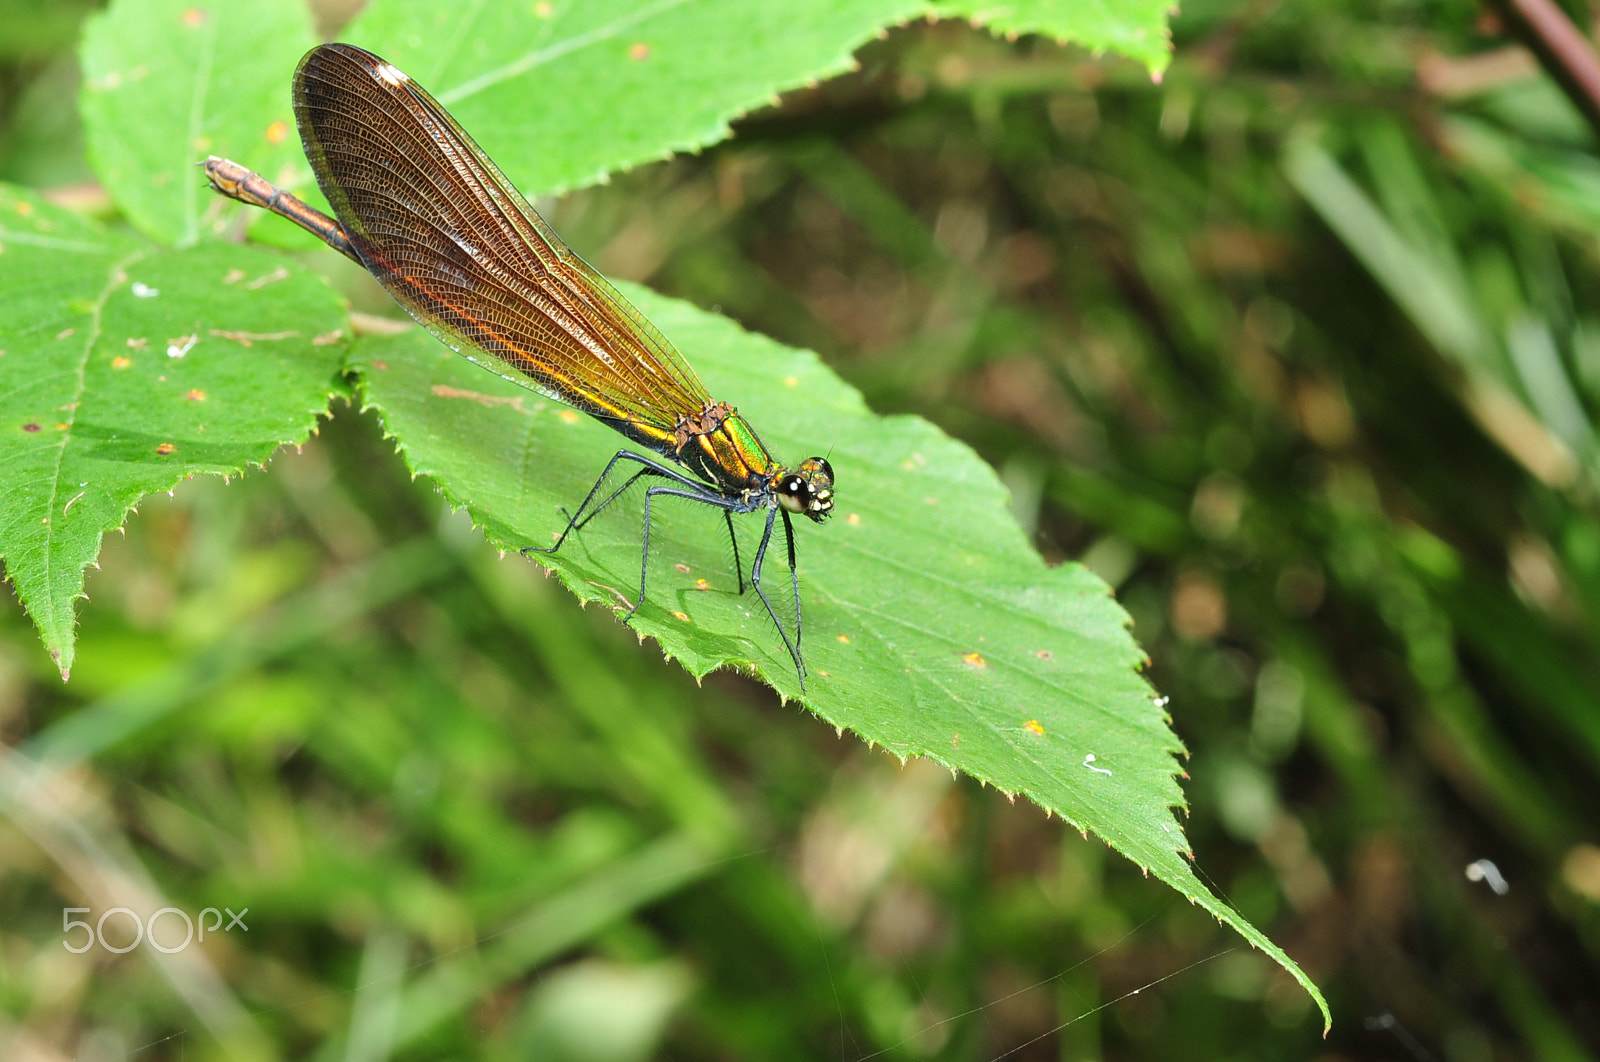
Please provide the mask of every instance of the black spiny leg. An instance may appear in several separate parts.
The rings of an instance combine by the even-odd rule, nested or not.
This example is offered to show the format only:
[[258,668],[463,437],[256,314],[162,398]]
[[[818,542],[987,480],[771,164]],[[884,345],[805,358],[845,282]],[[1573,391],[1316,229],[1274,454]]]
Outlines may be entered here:
[[[576,511],[568,515],[568,522],[553,545],[548,547],[526,546],[519,551],[525,555],[531,552],[553,554],[559,550],[571,532],[580,528],[612,502],[642,476],[656,476],[672,480],[696,491],[704,490],[701,485],[676,470],[629,450],[620,450],[610,460]],[[591,510],[590,506],[603,488],[616,465],[623,460],[631,460],[643,466],[621,488],[610,495],[598,506]],[[709,500],[697,494],[701,500]]]
[[733,550],[734,561],[738,583],[738,591],[741,596],[744,591],[743,573],[739,555],[739,550],[732,519],[732,509],[725,509],[724,512],[726,524]]
[[779,508],[769,508],[762,539],[758,547],[752,567],[752,585],[776,626],[783,642],[796,666],[802,691],[804,691],[804,678],[806,670],[796,642],[791,640],[781,620],[760,585],[765,553],[771,539],[775,521]]
[[803,632],[801,614],[801,600],[798,587],[796,553],[792,524],[789,511],[781,510],[786,538],[788,558],[796,612],[795,649],[797,653],[802,640]]

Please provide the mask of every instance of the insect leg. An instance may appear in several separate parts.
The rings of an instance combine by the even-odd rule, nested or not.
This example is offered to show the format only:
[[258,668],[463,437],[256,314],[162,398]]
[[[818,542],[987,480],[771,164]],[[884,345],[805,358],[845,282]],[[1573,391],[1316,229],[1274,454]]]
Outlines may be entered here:
[[726,524],[733,550],[734,561],[738,583],[738,591],[741,596],[744,591],[743,573],[739,555],[739,550],[732,519],[732,509],[725,509],[724,512]]
[[653,474],[650,468],[642,468],[631,476],[621,487],[614,491],[603,501],[596,505],[574,525],[573,530],[579,531],[591,521],[642,477]]
[[[639,454],[626,450],[620,450],[610,460],[576,511],[568,515],[568,522],[553,545],[548,547],[525,546],[520,552],[554,553],[560,549],[566,538],[573,530],[582,526],[642,475],[653,475],[674,480],[692,488],[699,489],[700,485],[674,470]],[[591,504],[602,489],[617,464],[625,460],[631,460],[643,466],[619,491],[613,493],[593,511],[589,511]]]
[[640,592],[637,600],[624,616],[623,621],[627,623],[642,605],[645,600],[652,503],[656,496],[675,496],[723,508],[725,512],[738,503],[691,483],[693,489],[687,490],[677,487],[662,485],[653,486],[647,489],[643,517]]
[[788,564],[790,570],[796,613],[795,649],[798,652],[803,636],[801,613],[801,600],[798,586],[795,543],[790,515],[787,510],[781,510],[787,544]]
[[772,536],[777,509],[769,509],[765,529],[752,566],[752,584],[778,629],[779,633],[795,664],[803,692],[806,670],[796,641],[791,641],[782,621],[761,588],[761,577],[765,552]]

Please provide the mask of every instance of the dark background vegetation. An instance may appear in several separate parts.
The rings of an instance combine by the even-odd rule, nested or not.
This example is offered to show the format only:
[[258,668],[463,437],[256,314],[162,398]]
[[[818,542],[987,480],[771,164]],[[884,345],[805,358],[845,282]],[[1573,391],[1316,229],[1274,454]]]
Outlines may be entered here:
[[[1486,13],[1466,3],[1199,0],[1175,20],[1176,59],[1160,83],[1126,62],[946,24],[903,27],[860,52],[861,70],[743,120],[733,141],[549,203],[555,225],[597,264],[819,352],[881,411],[926,415],[994,463],[1045,556],[1086,562],[1116,587],[1191,756],[1187,831],[1207,880],[1305,967],[1333,1004],[1333,1035],[1283,973],[1120,856],[966,780],[870,751],[736,675],[695,683],[599,610],[583,610],[521,560],[499,561],[425,483],[411,483],[373,418],[341,404],[313,444],[231,484],[199,480],[145,504],[91,575],[74,678],[64,688],[17,605],[0,606],[0,735],[20,747],[68,719],[83,755],[44,793],[29,793],[8,759],[0,833],[0,1053],[9,1059],[346,1058],[1579,1059],[1600,1053],[1600,540],[1591,418],[1600,414],[1600,189],[1592,133]],[[46,3],[0,7],[1,175],[101,211],[75,132],[73,44],[81,9]],[[248,929],[207,943],[220,980],[171,985],[139,957],[62,950],[59,910],[96,902],[52,835],[87,825],[97,839],[89,871],[144,876],[179,908],[249,907]],[[1427,245],[1495,339],[1476,366],[1433,343],[1432,288],[1376,277],[1366,248],[1311,207],[1284,167],[1296,138],[1319,144],[1402,234]],[[712,863],[683,856],[709,835],[732,856]],[[1550,339],[1544,362],[1517,353],[1529,327]],[[343,271],[357,305],[382,311],[382,297]]]

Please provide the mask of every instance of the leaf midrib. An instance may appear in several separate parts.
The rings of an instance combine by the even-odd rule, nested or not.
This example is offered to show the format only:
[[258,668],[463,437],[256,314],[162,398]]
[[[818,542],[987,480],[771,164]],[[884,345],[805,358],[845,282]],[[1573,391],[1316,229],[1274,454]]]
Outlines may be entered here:
[[656,2],[611,23],[597,27],[534,51],[448,90],[439,92],[436,97],[441,104],[451,106],[505,81],[522,75],[536,68],[588,47],[614,38],[626,30],[684,4],[690,0],[656,0]]
[[[46,587],[54,585],[53,549],[56,535],[55,510],[66,452],[73,440],[76,421],[86,390],[86,375],[87,365],[102,332],[104,309],[111,295],[121,287],[126,278],[126,270],[145,257],[147,252],[138,250],[115,262],[109,269],[106,282],[89,311],[89,325],[78,362],[74,369],[76,380],[72,400],[66,412],[65,428],[61,429],[45,512],[46,528],[43,547],[43,565]],[[53,615],[53,625],[59,625],[59,615]],[[70,612],[70,600],[66,605]]]

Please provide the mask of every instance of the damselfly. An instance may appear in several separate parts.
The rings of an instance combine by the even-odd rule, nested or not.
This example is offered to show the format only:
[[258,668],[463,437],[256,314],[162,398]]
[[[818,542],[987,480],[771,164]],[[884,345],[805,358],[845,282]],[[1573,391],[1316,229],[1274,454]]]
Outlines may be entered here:
[[[813,456],[792,469],[775,462],[757,435],[730,404],[714,400],[677,349],[613,285],[571,251],[464,130],[429,93],[380,56],[343,43],[315,47],[300,62],[293,81],[293,102],[303,145],[320,187],[337,215],[331,219],[239,164],[213,156],[203,164],[215,190],[289,219],[367,269],[410,315],[449,347],[498,374],[597,418],[655,457],[624,448],[614,455],[551,545],[523,550],[550,554],[640,479],[653,480],[645,490],[639,596],[622,618],[629,621],[645,600],[652,504],[660,497],[685,498],[722,510],[733,548],[740,594],[745,586],[732,515],[766,514],[749,581],[776,626],[804,685],[801,615],[792,513],[822,522],[833,508],[833,470],[826,459]],[[781,516],[796,612],[793,639],[762,586],[764,558]],[[612,473],[625,464],[633,470],[620,487],[605,492]]]

